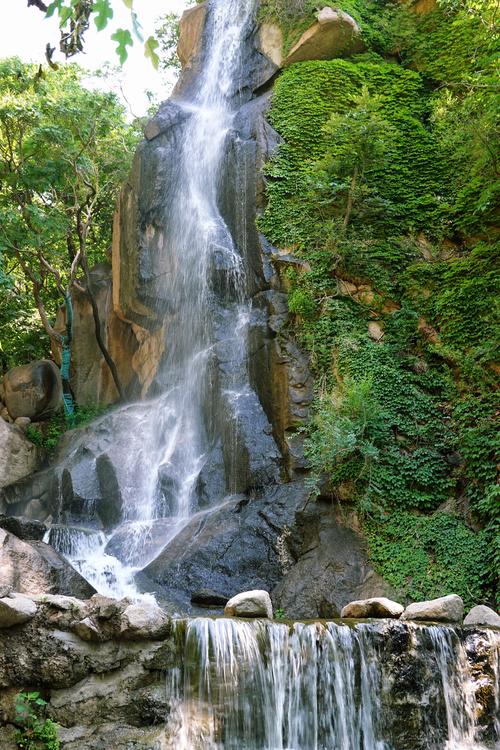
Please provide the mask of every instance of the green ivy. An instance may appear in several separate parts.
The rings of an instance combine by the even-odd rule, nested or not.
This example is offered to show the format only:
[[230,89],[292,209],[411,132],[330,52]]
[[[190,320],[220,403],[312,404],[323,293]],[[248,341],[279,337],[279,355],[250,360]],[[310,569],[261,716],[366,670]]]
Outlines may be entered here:
[[[338,4],[360,23],[368,51],[349,60],[309,61],[287,67],[275,84],[270,120],[284,142],[266,168],[268,204],[259,225],[271,242],[302,259],[301,270],[287,272],[292,333],[309,353],[317,394],[311,422],[306,428],[306,452],[312,468],[311,486],[344,502],[355,503],[365,522],[372,558],[379,571],[407,597],[420,598],[458,591],[467,603],[494,598],[500,566],[500,517],[495,457],[498,444],[494,419],[500,405],[493,389],[497,377],[500,277],[496,237],[498,182],[492,51],[498,40],[487,4],[480,0],[469,5],[443,0],[434,12],[418,16],[407,3],[375,2]],[[288,47],[314,18],[315,2],[267,0],[260,13],[282,25]],[[355,403],[362,397],[366,410],[362,415]]]
[[429,516],[416,515],[398,511],[390,515],[386,521],[375,523],[371,522],[365,523],[365,532],[369,542],[371,559],[385,579],[393,586],[404,601],[418,600],[435,598],[455,592],[462,597],[467,608],[485,600],[488,594],[486,576],[489,560],[489,549],[485,532],[475,533],[457,516],[441,511]]

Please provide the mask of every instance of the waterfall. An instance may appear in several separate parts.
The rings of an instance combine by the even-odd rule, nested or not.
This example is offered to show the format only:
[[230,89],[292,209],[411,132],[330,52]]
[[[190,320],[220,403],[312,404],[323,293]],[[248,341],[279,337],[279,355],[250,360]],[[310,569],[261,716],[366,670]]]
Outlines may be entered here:
[[[249,384],[247,357],[247,331],[250,309],[246,287],[245,247],[237,247],[220,208],[221,170],[233,121],[240,101],[240,81],[243,73],[242,46],[253,22],[254,0],[210,0],[200,71],[189,89],[189,99],[176,100],[176,106],[183,110],[184,122],[176,137],[177,151],[175,164],[169,164],[169,184],[161,226],[147,227],[146,238],[161,256],[157,298],[150,303],[165,324],[165,352],[157,378],[158,396],[143,403],[122,407],[115,451],[121,498],[120,522],[109,536],[98,530],[93,536],[68,526],[66,534],[50,533],[48,539],[102,593],[120,596],[134,594],[133,575],[145,566],[180,532],[198,509],[196,494],[200,474],[221,437],[217,423],[224,409],[227,434],[224,459],[227,493],[236,490],[237,467],[235,457],[237,435],[231,433],[241,408],[257,399]],[[214,371],[221,360],[225,364],[223,374],[218,373],[219,403],[214,407]],[[88,525],[94,506],[84,509],[83,525]],[[224,501],[224,496],[210,498],[211,503]],[[95,462],[88,471],[98,471]],[[245,202],[245,195],[234,197]]]
[[[182,750],[478,750],[486,746],[477,741],[471,678],[463,646],[453,629],[443,626],[422,627],[408,624],[366,623],[350,627],[333,623],[279,623],[201,618],[178,623],[178,637],[182,645],[177,666],[170,671],[167,680],[167,691],[171,706],[168,731],[169,747]],[[420,701],[416,705],[414,691],[420,692]],[[498,651],[498,635],[492,634]]]

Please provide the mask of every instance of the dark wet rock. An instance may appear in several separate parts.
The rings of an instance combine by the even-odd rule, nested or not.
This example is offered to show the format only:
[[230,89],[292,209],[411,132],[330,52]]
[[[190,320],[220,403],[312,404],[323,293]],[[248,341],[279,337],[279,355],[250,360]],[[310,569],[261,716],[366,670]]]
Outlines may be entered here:
[[203,607],[224,607],[227,602],[227,597],[220,594],[210,589],[201,589],[193,592],[191,595],[191,603]]
[[160,555],[136,579],[144,589],[157,592],[160,601],[175,601],[181,611],[190,611],[189,592],[204,589],[212,589],[227,600],[239,592],[256,589],[272,590],[281,579],[286,562],[280,555],[279,541],[285,529],[293,527],[296,512],[306,499],[302,483],[268,487],[263,494],[252,497],[236,498],[219,507],[196,515]]
[[286,546],[289,562],[288,570],[272,592],[272,596],[275,607],[283,609],[289,617],[338,617],[343,607],[354,599],[391,595],[390,587],[375,573],[368,561],[362,538],[353,530],[343,525],[336,516],[334,507],[330,504],[310,501],[298,515],[295,527],[290,526]]
[[0,528],[1,528],[22,540],[33,540],[42,541],[48,527],[42,522],[21,517],[17,517],[0,515]]

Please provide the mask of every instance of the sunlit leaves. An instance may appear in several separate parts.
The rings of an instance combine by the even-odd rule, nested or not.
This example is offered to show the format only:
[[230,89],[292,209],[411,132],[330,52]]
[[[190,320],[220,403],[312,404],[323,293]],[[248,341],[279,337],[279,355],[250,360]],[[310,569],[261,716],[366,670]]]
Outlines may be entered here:
[[159,56],[157,52],[159,45],[158,40],[151,36],[146,40],[144,47],[145,51],[145,56],[150,59],[156,70],[159,65]]
[[94,17],[95,24],[98,31],[102,30],[106,27],[108,23],[113,17],[113,10],[111,7],[109,0],[95,0],[93,7]]
[[120,64],[122,64],[127,60],[128,54],[127,46],[133,46],[133,40],[131,34],[129,30],[120,28],[115,33],[111,35],[111,39],[117,42],[116,51],[120,61]]

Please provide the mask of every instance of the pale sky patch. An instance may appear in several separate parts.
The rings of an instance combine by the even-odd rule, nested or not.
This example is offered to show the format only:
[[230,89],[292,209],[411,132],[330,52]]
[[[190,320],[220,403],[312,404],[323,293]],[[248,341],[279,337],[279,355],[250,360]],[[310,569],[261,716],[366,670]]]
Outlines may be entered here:
[[[28,8],[26,0],[0,0],[1,17],[0,32],[0,57],[19,56],[24,62],[45,63],[45,46],[48,41],[58,50],[59,31],[57,18],[45,19],[42,13],[34,7]],[[116,91],[123,101],[119,88],[123,90],[127,108],[137,117],[145,114],[149,103],[145,91],[151,91],[157,100],[161,101],[167,98],[175,78],[155,71],[150,61],[144,57],[143,46],[138,40],[134,40],[134,47],[129,49],[129,56],[119,75],[120,85],[102,84]],[[109,38],[118,27],[130,28],[130,18],[124,4],[116,0],[113,4],[115,15],[105,30],[97,33],[93,20],[86,36],[85,52],[70,59],[91,71],[99,70],[107,63],[113,66],[120,66],[115,51],[116,43]],[[180,13],[193,2],[187,0],[135,0],[134,4],[145,40],[154,32],[157,19],[170,12]],[[62,62],[62,55],[53,58]]]

